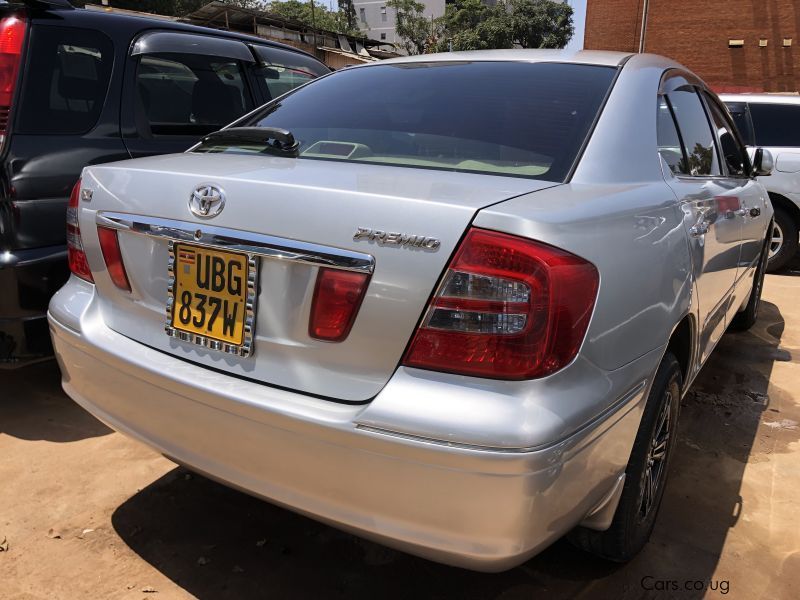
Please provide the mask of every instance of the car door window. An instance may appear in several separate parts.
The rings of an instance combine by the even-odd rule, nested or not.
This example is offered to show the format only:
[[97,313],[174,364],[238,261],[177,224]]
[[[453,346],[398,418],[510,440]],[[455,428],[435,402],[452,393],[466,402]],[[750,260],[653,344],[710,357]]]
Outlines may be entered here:
[[83,134],[93,128],[97,122],[105,102],[111,76],[113,60],[113,45],[110,39],[100,32],[82,29],[38,25],[32,29],[31,47],[25,71],[16,129],[18,133],[36,134],[40,133],[57,134]]
[[203,135],[219,129],[236,119],[252,108],[240,63],[234,59],[194,54],[158,53],[141,55],[136,69],[136,86],[139,117],[137,121],[138,128],[144,137],[157,136],[183,136],[187,137]]
[[741,178],[748,178],[749,164],[745,149],[740,143],[733,128],[732,124],[714,99],[704,92],[704,96],[711,115],[712,122],[716,128],[720,151],[727,171],[730,176]]
[[755,134],[756,142],[759,146],[772,147],[800,147],[800,105],[780,104],[763,104],[751,103],[750,108]]
[[717,176],[721,174],[713,133],[703,106],[695,88],[688,86],[684,86],[666,94],[678,125],[685,154],[685,159],[678,169],[680,173],[692,176]]

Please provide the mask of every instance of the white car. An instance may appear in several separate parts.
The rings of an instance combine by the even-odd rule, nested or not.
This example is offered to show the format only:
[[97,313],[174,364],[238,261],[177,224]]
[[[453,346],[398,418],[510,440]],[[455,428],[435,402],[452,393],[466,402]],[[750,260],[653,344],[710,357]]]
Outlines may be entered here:
[[728,107],[746,144],[751,147],[759,146],[770,150],[774,158],[774,169],[771,175],[759,179],[768,192],[775,211],[768,267],[768,272],[774,272],[783,268],[796,256],[798,248],[798,233],[800,229],[800,96],[772,94],[728,94],[720,96]]
[[407,57],[340,70],[296,89],[213,134],[187,153],[87,167],[71,199],[67,217],[72,277],[50,303],[50,326],[67,393],[100,419],[198,472],[335,525],[427,558],[478,569],[497,570],[517,565],[569,531],[580,546],[612,560],[629,560],[646,542],[655,522],[675,441],[680,399],[728,327],[750,328],[758,314],[773,209],[757,176],[770,172],[770,153],[757,149],[753,165],[724,106],[699,78],[662,56],[611,53],[505,50]]

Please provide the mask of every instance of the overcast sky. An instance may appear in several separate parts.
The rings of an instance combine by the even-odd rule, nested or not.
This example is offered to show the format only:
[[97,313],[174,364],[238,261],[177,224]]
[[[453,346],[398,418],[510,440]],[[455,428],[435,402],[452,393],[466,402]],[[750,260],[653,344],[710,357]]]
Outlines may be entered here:
[[586,4],[587,0],[567,0],[570,5],[574,8],[574,19],[575,32],[571,42],[566,46],[569,49],[579,50],[583,48],[586,10]]

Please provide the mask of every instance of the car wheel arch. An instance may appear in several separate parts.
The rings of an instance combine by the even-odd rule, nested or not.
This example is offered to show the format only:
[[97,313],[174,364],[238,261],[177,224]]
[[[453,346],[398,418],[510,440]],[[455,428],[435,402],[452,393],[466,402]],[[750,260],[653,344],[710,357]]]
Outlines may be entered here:
[[800,207],[794,202],[785,196],[777,192],[767,191],[774,208],[781,208],[791,216],[800,230]]

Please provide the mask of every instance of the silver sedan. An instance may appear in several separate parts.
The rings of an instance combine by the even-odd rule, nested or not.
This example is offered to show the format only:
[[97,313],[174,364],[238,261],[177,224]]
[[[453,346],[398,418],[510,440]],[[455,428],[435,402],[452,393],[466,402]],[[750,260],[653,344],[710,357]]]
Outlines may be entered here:
[[770,153],[744,147],[726,109],[696,76],[672,61],[654,55],[518,50],[416,56],[345,69],[294,90],[207,137],[188,153],[88,167],[73,192],[67,217],[72,277],[50,302],[49,323],[67,393],[98,418],[197,472],[346,530],[433,560],[488,571],[512,568],[567,533],[580,546],[611,560],[626,561],[644,546],[654,525],[674,447],[680,399],[728,327],[749,328],[758,315],[772,206],[756,176],[770,173]]

